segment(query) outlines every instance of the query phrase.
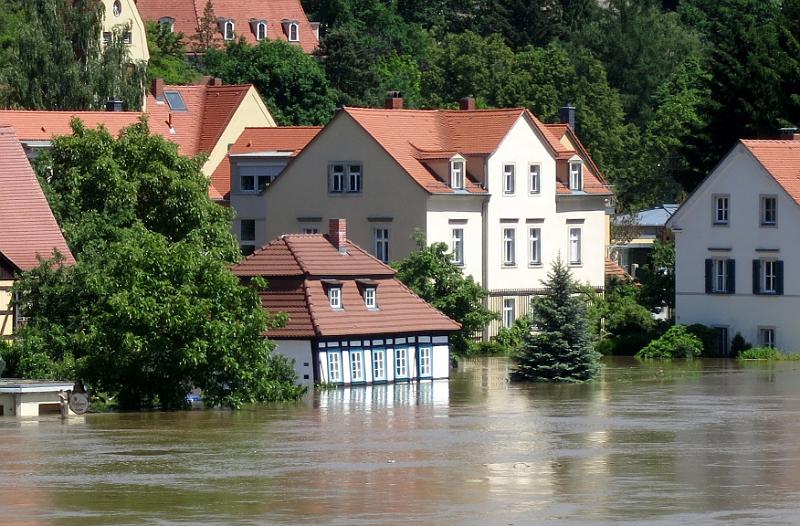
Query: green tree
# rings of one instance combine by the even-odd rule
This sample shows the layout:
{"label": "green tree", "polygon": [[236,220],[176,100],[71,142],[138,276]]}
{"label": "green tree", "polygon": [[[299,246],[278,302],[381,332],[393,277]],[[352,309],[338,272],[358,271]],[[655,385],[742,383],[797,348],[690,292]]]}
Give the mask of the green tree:
{"label": "green tree", "polygon": [[189,84],[200,77],[200,73],[186,58],[186,48],[183,43],[185,38],[182,32],[173,32],[169,26],[151,21],[147,23],[147,35],[150,58],[148,65],[148,79],[162,78],[166,84],[175,85],[182,85]]}
{"label": "green tree", "polygon": [[666,307],[673,311],[675,306],[675,243],[670,241],[665,242],[655,241],[648,265],[639,269],[639,276],[642,286],[639,295],[639,300],[641,304],[652,310],[660,309]]}
{"label": "green tree", "polygon": [[416,233],[417,250],[403,260],[393,263],[397,271],[396,277],[418,295],[445,314],[462,325],[462,329],[451,337],[452,349],[458,354],[463,355],[467,354],[474,334],[484,329],[491,320],[498,318],[497,314],[490,311],[484,307],[483,302],[488,293],[469,276],[464,276],[460,267],[454,263],[445,243],[436,243],[426,246],[424,234]]}
{"label": "green tree", "polygon": [[224,50],[209,50],[205,57],[205,67],[209,74],[219,77],[232,84],[252,83],[260,93],[266,105],[279,125],[316,125],[326,123],[333,114],[335,103],[327,80],[319,65],[299,48],[284,41],[261,41],[255,46],[247,44],[243,39],[228,44]]}
{"label": "green tree", "polygon": [[119,27],[112,33],[110,42],[105,47],[101,41],[103,3],[87,0],[68,2],[57,0],[31,0],[24,3],[24,23],[17,33],[9,50],[9,60],[0,75],[3,105],[29,109],[72,110],[101,109],[110,98],[119,98],[127,104],[128,109],[138,110],[142,104],[146,71],[145,64],[135,63],[130,59],[123,36],[125,28]]}
{"label": "green tree", "polygon": [[269,316],[262,310],[255,288],[242,286],[227,267],[238,258],[235,242],[229,232],[230,211],[211,203],[207,195],[208,180],[200,171],[202,159],[182,158],[173,143],[150,134],[145,122],[124,130],[116,140],[106,130],[88,130],[75,122],[73,136],[56,138],[50,155],[41,163],[43,185],[78,263],[68,268],[46,260],[36,269],[23,275],[16,287],[19,308],[29,321],[18,336],[22,354],[21,374],[68,374],[93,388],[116,397],[121,407],[181,407],[188,389],[200,387],[208,403],[236,406],[246,402],[292,398],[300,394],[291,365],[282,357],[270,354],[274,345],[261,335],[283,319]]}
{"label": "green tree", "polygon": [[198,30],[192,39],[192,50],[197,54],[202,55],[212,49],[216,49],[217,45],[217,37],[218,30],[217,26],[218,22],[214,9],[212,0],[207,0],[203,10],[203,14],[198,21]]}
{"label": "green tree", "polygon": [[593,348],[593,337],[585,302],[566,265],[558,258],[553,264],[544,285],[544,293],[532,302],[532,316],[535,332],[528,336],[524,350],[517,356],[513,375],[514,379],[550,382],[580,382],[592,380],[600,369],[600,356]]}

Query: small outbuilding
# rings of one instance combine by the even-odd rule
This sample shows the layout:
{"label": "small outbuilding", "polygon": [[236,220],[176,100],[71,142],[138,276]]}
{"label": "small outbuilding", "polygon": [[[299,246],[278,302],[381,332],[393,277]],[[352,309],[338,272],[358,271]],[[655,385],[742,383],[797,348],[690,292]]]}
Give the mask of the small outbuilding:
{"label": "small outbuilding", "polygon": [[62,396],[66,397],[73,388],[73,383],[67,382],[36,380],[0,379],[0,416],[32,417],[53,414],[57,415],[62,413],[62,405],[67,401],[65,397],[62,401]]}
{"label": "small outbuilding", "polygon": [[312,385],[318,383],[352,385],[449,378],[449,335],[461,327],[414,293],[394,277],[396,271],[347,239],[346,222],[342,218],[329,221],[329,234],[284,235],[256,251],[231,270],[244,281],[258,275],[268,280],[268,289],[260,292],[262,306],[271,313],[286,312],[289,318],[286,326],[268,331],[267,336],[278,344],[277,351],[293,360],[301,385]]}

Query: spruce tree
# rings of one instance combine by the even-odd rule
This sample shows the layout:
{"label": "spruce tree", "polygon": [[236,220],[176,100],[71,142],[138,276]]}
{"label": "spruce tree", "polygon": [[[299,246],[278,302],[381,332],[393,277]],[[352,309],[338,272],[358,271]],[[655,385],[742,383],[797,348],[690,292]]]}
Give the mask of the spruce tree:
{"label": "spruce tree", "polygon": [[518,357],[513,375],[513,379],[547,382],[579,382],[592,380],[598,372],[600,355],[593,348],[593,337],[585,302],[578,294],[578,288],[566,265],[558,258],[551,267],[547,280],[543,282],[545,293],[533,301],[532,313],[535,332],[527,336],[526,343]]}

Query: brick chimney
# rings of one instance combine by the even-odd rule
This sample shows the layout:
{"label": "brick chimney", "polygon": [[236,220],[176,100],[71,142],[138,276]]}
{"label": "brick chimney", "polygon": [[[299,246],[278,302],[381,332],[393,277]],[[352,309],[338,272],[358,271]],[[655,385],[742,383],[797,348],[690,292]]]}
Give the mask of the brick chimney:
{"label": "brick chimney", "polygon": [[341,254],[346,254],[346,249],[345,244],[347,233],[346,220],[341,218],[339,219],[329,219],[329,241],[338,249]]}
{"label": "brick chimney", "polygon": [[151,93],[157,101],[163,101],[164,97],[164,80],[160,78],[156,78],[152,80],[151,89]]}
{"label": "brick chimney", "polygon": [[403,109],[403,102],[402,93],[398,91],[389,91],[386,96],[385,103],[385,109]]}
{"label": "brick chimney", "polygon": [[208,85],[214,87],[219,87],[223,85],[223,83],[222,79],[218,77],[213,77],[215,78],[212,78],[208,81]]}
{"label": "brick chimney", "polygon": [[559,109],[559,114],[561,123],[568,124],[570,128],[574,131],[575,130],[576,116],[576,108],[572,103],[568,103]]}
{"label": "brick chimney", "polygon": [[463,111],[472,110],[476,110],[476,103],[474,98],[470,96],[460,98],[459,103],[459,109]]}

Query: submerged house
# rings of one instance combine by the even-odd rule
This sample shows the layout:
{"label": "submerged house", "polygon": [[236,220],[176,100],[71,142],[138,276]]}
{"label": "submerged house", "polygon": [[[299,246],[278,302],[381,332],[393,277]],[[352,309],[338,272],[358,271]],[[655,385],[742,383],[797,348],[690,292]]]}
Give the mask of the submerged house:
{"label": "submerged house", "polygon": [[256,251],[231,269],[243,280],[260,275],[268,280],[269,288],[260,293],[262,304],[269,313],[286,312],[289,318],[286,326],[268,331],[267,336],[277,343],[277,351],[293,360],[301,384],[327,383],[347,385],[449,378],[449,335],[461,326],[424,301],[394,277],[396,271],[347,239],[346,220],[333,218],[329,223],[329,233],[283,235]]}

